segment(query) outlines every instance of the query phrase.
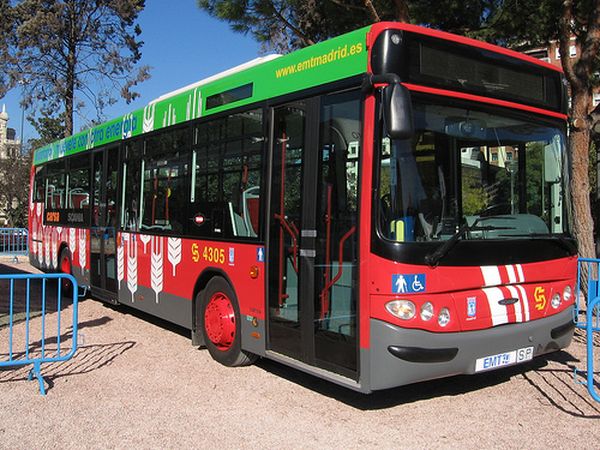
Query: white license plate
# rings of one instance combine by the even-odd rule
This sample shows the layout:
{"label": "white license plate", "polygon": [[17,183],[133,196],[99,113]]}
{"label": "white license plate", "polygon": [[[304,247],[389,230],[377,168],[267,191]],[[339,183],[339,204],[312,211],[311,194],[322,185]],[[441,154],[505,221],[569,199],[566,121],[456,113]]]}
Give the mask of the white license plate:
{"label": "white license plate", "polygon": [[533,347],[527,347],[494,355],[487,356],[476,360],[476,364],[475,371],[477,372],[496,369],[502,367],[527,361],[533,359]]}

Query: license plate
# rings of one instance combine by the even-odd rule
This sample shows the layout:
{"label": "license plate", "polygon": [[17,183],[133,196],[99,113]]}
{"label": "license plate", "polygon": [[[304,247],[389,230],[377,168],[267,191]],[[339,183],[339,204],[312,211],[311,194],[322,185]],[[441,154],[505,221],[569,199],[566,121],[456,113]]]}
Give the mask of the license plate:
{"label": "license plate", "polygon": [[496,369],[502,367],[527,361],[533,359],[533,347],[527,347],[494,355],[487,356],[476,360],[476,364],[475,371],[477,372]]}

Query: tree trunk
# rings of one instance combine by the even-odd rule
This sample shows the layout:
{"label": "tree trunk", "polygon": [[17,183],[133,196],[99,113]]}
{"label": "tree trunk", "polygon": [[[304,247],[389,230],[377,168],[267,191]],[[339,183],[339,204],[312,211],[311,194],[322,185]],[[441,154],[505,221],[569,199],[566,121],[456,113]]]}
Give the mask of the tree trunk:
{"label": "tree trunk", "polygon": [[406,0],[394,0],[395,7],[396,13],[396,20],[400,22],[410,23],[410,16],[408,6]]}
{"label": "tree trunk", "polygon": [[593,235],[593,223],[590,204],[589,163],[590,132],[588,115],[589,99],[590,95],[588,90],[572,90],[572,104],[571,117],[577,119],[569,137],[569,150],[571,157],[572,170],[571,181],[571,196],[573,204],[574,219],[573,230],[578,242],[579,256],[590,258],[595,258],[595,247]]}
{"label": "tree trunk", "polygon": [[73,125],[74,107],[73,109],[74,101],[73,85],[71,82],[67,87],[64,99],[65,113],[65,124],[64,137],[70,137],[73,133]]}

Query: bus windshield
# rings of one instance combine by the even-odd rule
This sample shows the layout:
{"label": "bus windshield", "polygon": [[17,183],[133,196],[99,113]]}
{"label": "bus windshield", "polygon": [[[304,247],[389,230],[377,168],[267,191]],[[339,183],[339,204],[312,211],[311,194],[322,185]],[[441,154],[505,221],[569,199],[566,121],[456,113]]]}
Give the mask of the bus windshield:
{"label": "bus windshield", "polygon": [[380,147],[378,191],[380,232],[383,238],[396,242],[415,242],[449,240],[460,231],[461,238],[473,240],[500,239],[519,239],[562,235],[567,232],[566,208],[564,198],[565,169],[565,138],[562,129],[540,122],[476,109],[419,102],[413,104],[415,134],[411,140],[392,140],[384,136]]}

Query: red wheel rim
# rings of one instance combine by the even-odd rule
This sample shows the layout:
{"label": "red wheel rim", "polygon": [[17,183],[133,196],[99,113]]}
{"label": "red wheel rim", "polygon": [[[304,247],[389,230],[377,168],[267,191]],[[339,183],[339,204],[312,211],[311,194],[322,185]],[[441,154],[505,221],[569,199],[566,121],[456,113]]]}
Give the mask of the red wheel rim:
{"label": "red wheel rim", "polygon": [[[66,256],[61,259],[60,264],[60,271],[63,273],[67,274],[71,274],[71,262],[68,256]],[[62,279],[62,289],[64,290],[68,289],[70,285],[70,281],[65,279]]]}
{"label": "red wheel rim", "polygon": [[220,350],[225,351],[231,348],[235,338],[236,326],[235,315],[232,303],[226,294],[219,292],[213,295],[206,308],[204,316],[204,324],[206,333],[211,342]]}
{"label": "red wheel rim", "polygon": [[69,258],[65,256],[65,257],[62,258],[60,265],[60,269],[62,273],[70,274],[71,272],[71,264]]}

